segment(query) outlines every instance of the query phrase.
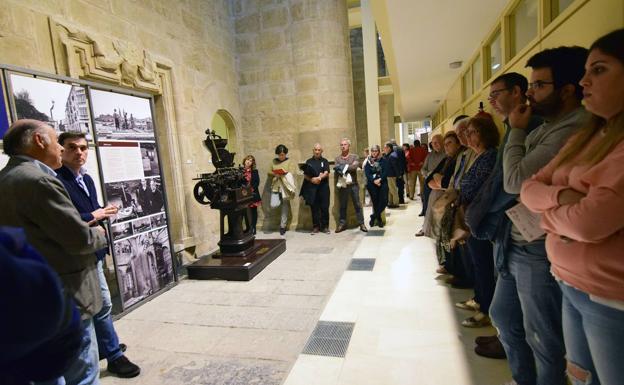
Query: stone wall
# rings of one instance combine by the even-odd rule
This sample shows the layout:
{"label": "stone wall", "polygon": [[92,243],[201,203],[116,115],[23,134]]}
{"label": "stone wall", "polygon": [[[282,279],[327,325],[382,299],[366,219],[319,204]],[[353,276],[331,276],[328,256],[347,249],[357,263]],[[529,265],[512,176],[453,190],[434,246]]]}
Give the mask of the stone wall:
{"label": "stone wall", "polygon": [[192,179],[197,173],[211,170],[210,157],[201,142],[215,112],[220,109],[228,110],[236,122],[242,122],[238,90],[238,78],[236,73],[234,25],[228,0],[147,1],[113,0],[4,0],[0,17],[0,62],[54,74],[66,75],[56,63],[53,53],[50,19],[108,42],[100,47],[105,50],[112,50],[111,42],[122,41],[137,51],[146,50],[156,62],[166,62],[171,69],[170,93],[156,97],[156,121],[167,190],[173,243],[191,247],[191,251],[201,255],[215,247],[218,239],[218,213],[195,202],[192,196]]}
{"label": "stone wall", "polygon": [[394,121],[394,95],[380,95],[379,98],[380,120],[381,142],[380,146],[383,146],[383,144],[391,139],[396,139],[398,144],[399,138],[395,136]]}
{"label": "stone wall", "polygon": [[364,62],[363,45],[362,34],[362,27],[350,29],[351,62],[352,61],[353,100],[354,106],[356,133],[358,141],[358,153],[362,155],[362,151],[365,147],[369,147],[368,138],[366,103],[366,92],[365,85]]}
{"label": "stone wall", "polygon": [[[346,2],[339,0],[235,0],[232,4],[235,21],[236,47],[242,114],[243,141],[245,150],[256,157],[261,177],[261,189],[267,180],[267,171],[276,146],[281,143],[290,148],[289,157],[297,163],[310,157],[314,143],[319,142],[325,146],[325,157],[331,160],[339,153],[339,139],[346,136],[352,138],[354,151],[357,147],[355,134],[351,70]],[[279,214],[268,209],[268,191],[265,187],[263,211],[268,218],[260,223],[276,223],[271,217]],[[300,204],[292,204],[293,212],[292,224],[296,226]]]}

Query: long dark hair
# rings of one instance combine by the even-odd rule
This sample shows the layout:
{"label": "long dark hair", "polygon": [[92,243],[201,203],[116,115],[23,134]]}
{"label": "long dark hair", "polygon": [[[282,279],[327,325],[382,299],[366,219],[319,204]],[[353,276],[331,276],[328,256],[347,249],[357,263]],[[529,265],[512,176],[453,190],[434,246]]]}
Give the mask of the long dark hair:
{"label": "long dark hair", "polygon": [[[599,131],[605,129],[604,134],[598,142],[593,146],[592,151],[587,152],[580,160],[589,165],[594,165],[601,161],[610,151],[624,139],[624,112],[620,111],[617,115],[608,121],[603,118],[593,114],[589,121],[569,143],[562,151],[556,166],[559,166],[575,159],[578,154],[584,150],[587,144]],[[614,58],[624,65],[624,29],[619,29],[601,37],[591,45],[590,51],[597,50],[604,54]]]}

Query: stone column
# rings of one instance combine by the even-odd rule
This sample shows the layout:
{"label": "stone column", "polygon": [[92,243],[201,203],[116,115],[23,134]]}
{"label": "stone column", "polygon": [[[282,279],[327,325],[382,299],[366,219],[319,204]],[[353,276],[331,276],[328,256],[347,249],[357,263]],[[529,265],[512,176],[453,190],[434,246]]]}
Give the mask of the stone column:
{"label": "stone column", "polygon": [[[245,152],[256,156],[261,178],[261,188],[263,192],[263,212],[266,218],[259,221],[259,225],[274,229],[278,213],[268,209],[270,178],[267,173],[276,145],[282,143],[289,148],[289,156],[295,163],[304,161],[311,156],[313,144],[320,141],[325,149],[325,156],[330,160],[338,154],[340,138],[348,136],[356,143],[353,106],[353,98],[347,12],[346,2],[339,0],[294,0],[270,3],[258,0],[237,0],[233,6],[235,20],[237,57],[241,95],[243,136]],[[292,225],[297,223],[299,200],[292,202]]]}
{"label": "stone column", "polygon": [[378,81],[377,44],[377,39],[376,28],[372,12],[371,4],[371,0],[362,0],[361,3],[363,46],[364,48],[364,64],[366,92],[367,126],[368,134],[368,142],[370,145],[375,144],[383,145],[382,141],[388,138],[382,138],[381,135]]}

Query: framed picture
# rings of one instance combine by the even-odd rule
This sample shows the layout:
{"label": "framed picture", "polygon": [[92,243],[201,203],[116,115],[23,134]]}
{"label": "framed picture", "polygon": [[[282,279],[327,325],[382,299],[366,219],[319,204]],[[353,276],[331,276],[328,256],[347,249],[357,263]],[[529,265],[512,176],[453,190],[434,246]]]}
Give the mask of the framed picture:
{"label": "framed picture", "polygon": [[0,75],[0,141],[8,129],[10,125],[10,123],[8,111],[9,111],[5,91],[6,90],[4,78],[4,71]]}
{"label": "framed picture", "polygon": [[34,119],[46,122],[52,126],[58,132],[81,132],[85,134],[88,141],[92,141],[89,106],[85,87],[81,85],[62,82],[49,79],[11,72],[8,76],[13,108],[16,119]]}
{"label": "framed picture", "polygon": [[102,141],[111,140],[145,140],[154,141],[154,129],[150,103],[150,99],[121,94],[102,90],[92,89],[90,91],[93,108],[95,126],[98,140]]}

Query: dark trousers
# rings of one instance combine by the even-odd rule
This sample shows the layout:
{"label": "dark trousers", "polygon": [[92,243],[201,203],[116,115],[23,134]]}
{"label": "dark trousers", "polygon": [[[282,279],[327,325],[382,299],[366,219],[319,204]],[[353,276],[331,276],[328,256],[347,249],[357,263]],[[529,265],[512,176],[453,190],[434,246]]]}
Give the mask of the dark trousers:
{"label": "dark trousers", "polygon": [[382,218],[381,216],[387,205],[388,201],[388,187],[387,183],[382,183],[381,186],[372,185],[367,183],[367,189],[369,193],[373,207],[373,212],[371,215],[372,222],[377,221],[382,222]]}
{"label": "dark trousers", "polygon": [[397,185],[399,198],[399,202],[400,204],[404,204],[405,202],[405,198],[404,200],[405,194],[405,182],[403,178],[403,175],[399,175],[401,176],[398,176],[396,181]]}
{"label": "dark trousers", "polygon": [[319,187],[315,195],[315,198],[311,208],[313,227],[321,229],[325,229],[329,227],[329,208],[330,192],[328,184]]}
{"label": "dark trousers", "polygon": [[472,271],[472,264],[467,246],[465,243],[456,246],[447,256],[444,265],[447,271],[455,277],[460,285],[469,287],[474,285],[474,275]]}
{"label": "dark trousers", "polygon": [[421,215],[425,215],[428,207],[429,196],[431,192],[431,188],[425,183],[424,191],[423,191],[421,195],[422,203],[422,210]]}
{"label": "dark trousers", "polygon": [[492,301],[496,282],[494,272],[494,264],[492,243],[487,240],[480,240],[470,236],[467,241],[468,249],[471,257],[474,274],[475,292],[475,300],[480,306],[480,311],[487,315]]}
{"label": "dark trousers", "polygon": [[251,228],[255,234],[256,228],[258,217],[258,211],[257,207],[252,207],[250,208],[251,214]]}
{"label": "dark trousers", "polygon": [[355,211],[359,224],[364,224],[362,209],[360,202],[359,191],[359,185],[356,183],[350,185],[345,188],[337,188],[339,197],[340,209],[340,214],[339,225],[346,225],[347,215],[347,209],[348,199],[350,195]]}

